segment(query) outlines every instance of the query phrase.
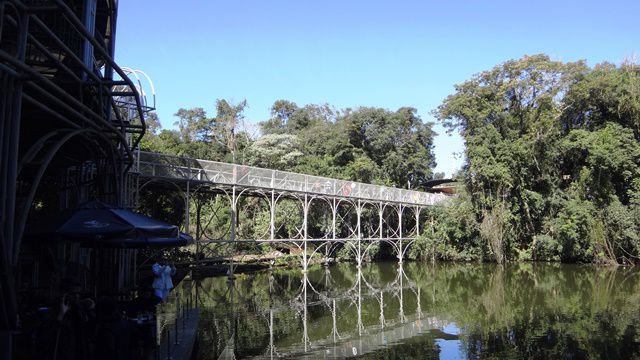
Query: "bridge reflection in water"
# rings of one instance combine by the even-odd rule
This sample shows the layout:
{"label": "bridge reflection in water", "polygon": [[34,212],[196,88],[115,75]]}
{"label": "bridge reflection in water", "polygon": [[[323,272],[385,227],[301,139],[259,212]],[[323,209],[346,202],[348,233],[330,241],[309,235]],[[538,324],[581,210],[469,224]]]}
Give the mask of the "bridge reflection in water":
{"label": "bridge reflection in water", "polygon": [[359,268],[354,272],[352,266],[313,267],[309,272],[273,271],[238,277],[234,282],[219,278],[211,278],[194,281],[192,291],[202,311],[200,338],[200,355],[206,359],[263,358],[342,358],[366,354],[423,334],[430,333],[434,339],[456,340],[457,334],[448,334],[443,331],[449,322],[432,317],[424,317],[422,306],[423,290],[407,276],[402,264],[384,264]]}
{"label": "bridge reflection in water", "polygon": [[326,268],[313,265],[306,274],[295,269],[276,269],[240,275],[231,283],[224,277],[185,281],[182,296],[194,296],[201,310],[199,359],[238,358],[341,358],[345,357],[418,359],[433,358],[640,358],[640,269],[535,263],[498,265],[492,264],[430,264],[409,262],[402,265],[391,263],[366,264],[359,269],[352,264],[340,264]]}

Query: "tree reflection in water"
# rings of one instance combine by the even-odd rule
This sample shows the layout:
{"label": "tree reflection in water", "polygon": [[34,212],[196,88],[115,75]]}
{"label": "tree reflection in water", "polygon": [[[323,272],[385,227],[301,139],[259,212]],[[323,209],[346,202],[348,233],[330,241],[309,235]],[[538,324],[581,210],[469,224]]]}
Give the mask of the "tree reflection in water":
{"label": "tree reflection in water", "polygon": [[483,358],[487,357],[536,358],[582,358],[586,357],[640,358],[640,272],[636,270],[557,264],[510,264],[503,266],[484,264],[466,264],[376,263],[358,269],[350,264],[311,268],[308,273],[283,269],[240,275],[231,283],[225,278],[207,278],[196,281],[193,293],[201,310],[198,354],[200,359],[307,357],[346,358]]}

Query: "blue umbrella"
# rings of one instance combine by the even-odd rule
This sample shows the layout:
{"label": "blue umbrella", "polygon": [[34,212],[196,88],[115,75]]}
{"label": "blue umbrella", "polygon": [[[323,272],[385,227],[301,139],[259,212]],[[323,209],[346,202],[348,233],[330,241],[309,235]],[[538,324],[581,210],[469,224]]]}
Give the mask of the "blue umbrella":
{"label": "blue umbrella", "polygon": [[186,245],[194,241],[188,234],[180,232],[177,226],[168,224],[141,214],[97,201],[92,201],[81,205],[77,209],[63,211],[44,219],[38,223],[37,228],[30,232],[31,236],[38,237],[51,236],[80,242],[86,246],[100,246],[129,248],[152,247],[172,247]]}

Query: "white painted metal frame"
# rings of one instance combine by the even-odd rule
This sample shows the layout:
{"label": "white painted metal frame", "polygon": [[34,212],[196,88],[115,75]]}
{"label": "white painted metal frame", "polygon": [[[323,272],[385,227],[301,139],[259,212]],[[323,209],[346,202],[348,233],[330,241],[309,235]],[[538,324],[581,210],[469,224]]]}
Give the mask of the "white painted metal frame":
{"label": "white painted metal frame", "polygon": [[[401,264],[409,248],[420,234],[420,215],[425,207],[447,204],[449,196],[300,174],[240,165],[179,157],[147,152],[138,152],[136,167],[140,181],[139,190],[154,182],[167,182],[182,192],[187,210],[191,191],[195,193],[206,187],[226,199],[231,209],[231,220],[227,235],[222,238],[203,240],[201,235],[207,231],[198,214],[196,237],[199,250],[204,250],[212,244],[251,242],[262,243],[289,243],[295,245],[302,255],[301,264],[305,272],[316,254],[323,254],[325,262],[342,243],[353,255],[359,267],[374,246],[383,243],[389,243]],[[271,211],[268,235],[260,239],[239,239],[236,233],[240,198],[249,196],[263,198]],[[280,230],[276,220],[276,208],[285,198],[298,202],[302,220],[292,238],[277,238],[276,233]],[[309,238],[308,214],[315,204],[325,204],[331,216],[331,226],[321,238]],[[377,215],[377,224],[363,222],[363,214],[366,209]],[[188,210],[185,215],[185,228],[189,228],[190,219]],[[409,222],[410,229],[402,229],[405,221]],[[233,264],[230,271],[231,276],[234,270]]]}

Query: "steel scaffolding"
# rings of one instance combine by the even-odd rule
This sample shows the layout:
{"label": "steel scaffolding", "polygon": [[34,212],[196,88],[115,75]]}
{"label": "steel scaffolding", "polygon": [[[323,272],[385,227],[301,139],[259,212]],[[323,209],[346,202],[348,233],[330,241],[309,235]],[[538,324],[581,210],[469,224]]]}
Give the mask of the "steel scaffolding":
{"label": "steel scaffolding", "polygon": [[[21,268],[19,260],[29,256],[37,263],[40,259],[36,245],[23,243],[23,238],[30,226],[37,226],[38,216],[72,207],[83,201],[98,199],[125,206],[130,185],[127,173],[133,163],[133,152],[145,132],[144,114],[152,108],[141,95],[139,82],[135,83],[129,77],[134,71],[121,69],[113,60],[116,29],[117,0],[0,0],[0,148],[0,199],[1,228],[0,235],[0,290],[2,298],[0,305],[0,358],[11,354],[10,333],[17,325],[17,308],[16,287],[17,269]],[[41,266],[41,273],[51,277],[52,271]]]}

